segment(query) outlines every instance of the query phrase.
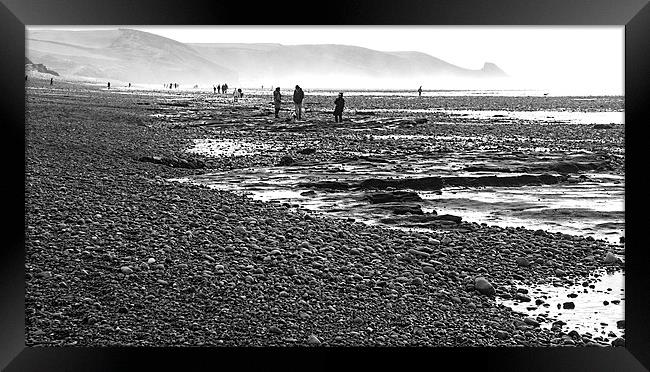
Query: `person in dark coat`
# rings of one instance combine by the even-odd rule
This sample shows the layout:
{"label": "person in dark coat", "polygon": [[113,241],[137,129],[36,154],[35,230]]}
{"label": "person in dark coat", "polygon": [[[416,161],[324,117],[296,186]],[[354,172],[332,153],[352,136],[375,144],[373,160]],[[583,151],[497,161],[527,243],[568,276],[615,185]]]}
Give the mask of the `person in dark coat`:
{"label": "person in dark coat", "polygon": [[418,90],[419,96],[423,95],[422,94],[422,87],[420,86]]}
{"label": "person in dark coat", "polygon": [[335,106],[334,113],[335,118],[335,122],[342,122],[342,115],[344,107],[345,101],[343,97],[343,93],[341,92],[334,102]]}
{"label": "person in dark coat", "polygon": [[107,85],[107,89],[110,89],[110,82],[108,82]]}
{"label": "person in dark coat", "polygon": [[50,83],[50,85],[53,85],[53,78],[51,78]]}
{"label": "person in dark coat", "polygon": [[217,85],[217,90],[218,94],[221,94],[221,85]]}
{"label": "person in dark coat", "polygon": [[301,121],[301,117],[302,105],[304,97],[304,93],[302,89],[297,85],[296,85],[293,96],[293,99],[295,106],[296,119]]}
{"label": "person in dark coat", "polygon": [[274,102],[275,114],[275,118],[279,118],[279,114],[278,116],[281,106],[281,98],[280,87],[277,87],[273,93]]}
{"label": "person in dark coat", "polygon": [[237,89],[239,97],[239,98],[243,98],[243,92],[241,88]]}
{"label": "person in dark coat", "polygon": [[222,92],[223,94],[227,94],[228,86],[225,82],[223,85],[222,83]]}

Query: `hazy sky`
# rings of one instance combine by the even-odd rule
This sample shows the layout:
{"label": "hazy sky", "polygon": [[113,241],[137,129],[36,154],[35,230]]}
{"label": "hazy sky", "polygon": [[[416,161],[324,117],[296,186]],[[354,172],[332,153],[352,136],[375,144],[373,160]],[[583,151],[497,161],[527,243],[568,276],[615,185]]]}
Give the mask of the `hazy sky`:
{"label": "hazy sky", "polygon": [[360,46],[383,51],[420,51],[465,68],[480,69],[485,61],[495,63],[511,76],[522,81],[554,87],[581,87],[622,94],[624,90],[624,26],[552,26],[547,27],[517,26],[477,26],[471,27],[449,26],[281,26],[115,26],[80,27],[48,26],[32,27],[28,29],[105,29],[119,27],[136,29],[164,36],[182,42],[211,43],[261,43],[300,44],[340,44]]}

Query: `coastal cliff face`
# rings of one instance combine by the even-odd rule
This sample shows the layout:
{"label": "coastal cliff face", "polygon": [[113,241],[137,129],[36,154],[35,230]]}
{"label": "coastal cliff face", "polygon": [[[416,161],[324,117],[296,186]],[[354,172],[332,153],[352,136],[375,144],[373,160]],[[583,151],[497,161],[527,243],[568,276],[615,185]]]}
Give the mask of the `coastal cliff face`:
{"label": "coastal cliff face", "polygon": [[262,85],[294,84],[299,81],[306,86],[321,87],[342,87],[401,88],[416,85],[440,85],[442,80],[484,81],[488,79],[503,79],[508,76],[496,65],[488,63],[480,70],[465,69],[424,53],[407,51],[401,52],[385,52],[354,46],[329,44],[325,45],[306,45],[195,43],[186,44],[150,33],[128,29],[81,31],[62,31],[40,30],[27,32],[27,44],[28,56],[44,63],[65,75],[95,78],[107,78],[144,83],[178,82],[187,84],[228,82],[237,84]]}

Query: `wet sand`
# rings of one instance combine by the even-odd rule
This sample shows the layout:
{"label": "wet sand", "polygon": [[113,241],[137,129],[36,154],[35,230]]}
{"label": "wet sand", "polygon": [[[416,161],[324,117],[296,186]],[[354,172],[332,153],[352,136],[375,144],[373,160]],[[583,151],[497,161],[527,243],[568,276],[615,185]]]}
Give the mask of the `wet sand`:
{"label": "wet sand", "polygon": [[[432,113],[389,111],[393,108],[424,108],[509,110],[535,106],[545,110],[615,110],[622,107],[622,98],[596,101],[541,97],[526,98],[454,97],[432,102],[366,96],[348,98],[344,124],[335,125],[328,111],[333,97],[307,95],[305,121],[297,123],[273,119],[269,97],[253,95],[233,104],[231,96],[216,96],[211,93],[108,90],[58,83],[53,89],[32,80],[27,87],[26,122],[26,345],[228,345],[232,346],[301,345],[527,346],[560,345],[597,346],[623,343],[624,334],[577,333],[557,322],[554,315],[530,317],[505,301],[521,297],[521,288],[565,287],[598,283],[591,275],[599,269],[621,273],[624,248],[601,240],[545,231],[439,219],[423,206],[434,226],[414,230],[365,223],[299,207],[299,203],[265,202],[223,189],[207,187],[199,181],[221,177],[236,185],[233,172],[243,172],[240,182],[266,168],[284,174],[301,167],[312,183],[324,181],[317,175],[348,174],[336,182],[353,183],[399,176],[428,176],[462,177],[469,192],[482,176],[553,175],[563,184],[578,184],[584,171],[596,183],[596,172],[623,175],[623,127],[619,123],[606,128],[520,119],[504,124],[504,117],[472,118],[441,112]],[[400,190],[373,187],[339,195],[354,198]],[[217,153],[191,151],[198,142],[217,143]],[[309,187],[305,190],[338,198],[331,190]],[[619,260],[604,262],[607,252],[618,253]],[[415,136],[436,136],[433,146]],[[284,156],[291,156],[291,165],[278,166]],[[511,155],[513,146],[520,147],[521,156]],[[529,150],[545,146],[551,154]],[[288,102],[281,114],[285,119],[290,112]],[[447,193],[445,187],[428,191]],[[388,109],[379,115],[373,109]],[[397,134],[406,140],[390,139]]]}

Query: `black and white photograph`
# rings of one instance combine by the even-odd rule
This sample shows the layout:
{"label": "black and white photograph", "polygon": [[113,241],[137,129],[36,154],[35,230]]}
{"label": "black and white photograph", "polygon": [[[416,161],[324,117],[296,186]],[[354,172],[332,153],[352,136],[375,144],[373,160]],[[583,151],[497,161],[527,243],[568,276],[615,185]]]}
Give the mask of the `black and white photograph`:
{"label": "black and white photograph", "polygon": [[625,347],[625,26],[295,26],[25,25],[25,346],[363,347]]}

